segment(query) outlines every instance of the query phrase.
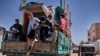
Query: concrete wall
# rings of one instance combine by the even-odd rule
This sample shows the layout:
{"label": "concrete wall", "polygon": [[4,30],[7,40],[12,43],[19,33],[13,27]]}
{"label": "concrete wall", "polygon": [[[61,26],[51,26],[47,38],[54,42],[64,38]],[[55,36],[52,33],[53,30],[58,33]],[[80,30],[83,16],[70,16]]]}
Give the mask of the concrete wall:
{"label": "concrete wall", "polygon": [[100,23],[96,23],[96,40],[100,39]]}
{"label": "concrete wall", "polygon": [[96,36],[95,33],[96,35],[95,28],[95,24],[92,24],[89,30],[88,35],[88,39],[90,39],[90,41],[94,41]]}

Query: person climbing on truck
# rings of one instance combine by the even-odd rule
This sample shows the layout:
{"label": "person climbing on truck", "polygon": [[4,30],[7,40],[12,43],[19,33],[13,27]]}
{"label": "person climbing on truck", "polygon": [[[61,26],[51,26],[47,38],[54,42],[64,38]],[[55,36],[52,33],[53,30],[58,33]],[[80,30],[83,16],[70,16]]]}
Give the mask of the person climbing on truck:
{"label": "person climbing on truck", "polygon": [[52,43],[56,43],[56,42],[58,38],[59,26],[56,24],[55,23],[52,27],[53,32],[52,30],[51,35],[51,36],[45,40],[52,41]]}
{"label": "person climbing on truck", "polygon": [[22,26],[23,25],[19,24],[19,19],[15,19],[15,24],[13,24],[10,28],[10,29],[12,33],[12,40],[17,41],[15,40],[19,40],[20,37],[21,39],[22,31]]}
{"label": "person climbing on truck", "polygon": [[48,15],[48,19],[50,23],[51,21],[52,25],[57,24],[56,22],[52,16],[53,15]]}
{"label": "person climbing on truck", "polygon": [[53,43],[55,43],[56,42],[58,38],[59,26],[56,24],[54,24],[53,29],[52,36],[50,37],[53,37]]}
{"label": "person climbing on truck", "polygon": [[[28,50],[26,54],[26,56],[30,56],[30,54],[33,48],[35,42],[36,34],[37,33],[38,35],[38,28],[40,20],[36,17],[34,17],[34,14],[30,13],[28,13],[29,22],[28,27],[27,36],[27,40]],[[37,37],[38,37],[38,36],[37,35]]]}
{"label": "person climbing on truck", "polygon": [[52,27],[52,23],[51,23],[46,19],[47,18],[43,16],[39,19],[41,19],[40,24],[40,40],[43,42],[49,37],[51,36]]}

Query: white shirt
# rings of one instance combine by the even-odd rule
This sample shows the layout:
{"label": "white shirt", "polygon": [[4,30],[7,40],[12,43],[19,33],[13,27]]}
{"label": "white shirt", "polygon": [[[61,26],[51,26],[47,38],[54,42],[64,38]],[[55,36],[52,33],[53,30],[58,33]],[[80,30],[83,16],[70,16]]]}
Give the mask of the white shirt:
{"label": "white shirt", "polygon": [[52,41],[53,41],[53,42],[57,40],[58,36],[58,30],[54,30],[49,38],[48,38],[45,40]]}
{"label": "white shirt", "polygon": [[29,21],[27,34],[29,34],[29,32],[33,29],[34,25],[35,24],[40,22],[41,21],[37,18],[35,17]]}
{"label": "white shirt", "polygon": [[52,25],[57,24],[55,20],[53,18],[48,21],[52,23]]}

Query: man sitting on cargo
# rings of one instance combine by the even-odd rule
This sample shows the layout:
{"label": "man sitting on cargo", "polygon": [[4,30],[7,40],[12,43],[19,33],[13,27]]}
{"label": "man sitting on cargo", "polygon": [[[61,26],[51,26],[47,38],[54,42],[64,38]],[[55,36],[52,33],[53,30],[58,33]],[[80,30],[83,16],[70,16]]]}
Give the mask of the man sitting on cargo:
{"label": "man sitting on cargo", "polygon": [[19,24],[19,19],[17,19],[16,18],[15,23],[13,26],[12,25],[10,29],[12,33],[12,40],[14,40],[15,41],[20,39],[22,34],[22,26],[23,25]]}
{"label": "man sitting on cargo", "polygon": [[30,56],[30,54],[33,48],[34,42],[35,44],[36,33],[38,33],[38,28],[40,20],[38,18],[34,17],[35,16],[31,13],[28,13],[29,22],[28,27],[28,32],[27,30],[28,34],[27,32],[27,38],[28,50],[26,56]]}
{"label": "man sitting on cargo", "polygon": [[42,40],[44,42],[46,39],[47,38],[51,36],[52,24],[45,18],[47,17],[41,17],[40,20],[41,18],[40,25],[40,40]]}
{"label": "man sitting on cargo", "polygon": [[51,36],[45,40],[52,41],[54,44],[57,40],[58,34],[59,28],[60,27],[56,24],[54,24],[52,28],[53,31],[51,32]]}

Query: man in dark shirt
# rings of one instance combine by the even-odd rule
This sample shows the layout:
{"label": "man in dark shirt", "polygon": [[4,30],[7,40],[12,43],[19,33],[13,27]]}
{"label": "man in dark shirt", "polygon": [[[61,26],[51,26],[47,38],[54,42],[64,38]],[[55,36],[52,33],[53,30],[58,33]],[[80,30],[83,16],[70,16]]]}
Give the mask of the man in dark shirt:
{"label": "man in dark shirt", "polygon": [[40,20],[41,20],[40,23],[40,40],[42,40],[44,42],[46,39],[47,38],[51,36],[52,27],[52,23],[49,22],[45,17],[41,17]]}
{"label": "man in dark shirt", "polygon": [[10,28],[13,34],[13,40],[16,40],[14,41],[19,40],[20,36],[21,38],[22,32],[22,26],[23,25],[19,24],[19,19],[16,19],[15,22],[15,24],[11,26],[13,27]]}

